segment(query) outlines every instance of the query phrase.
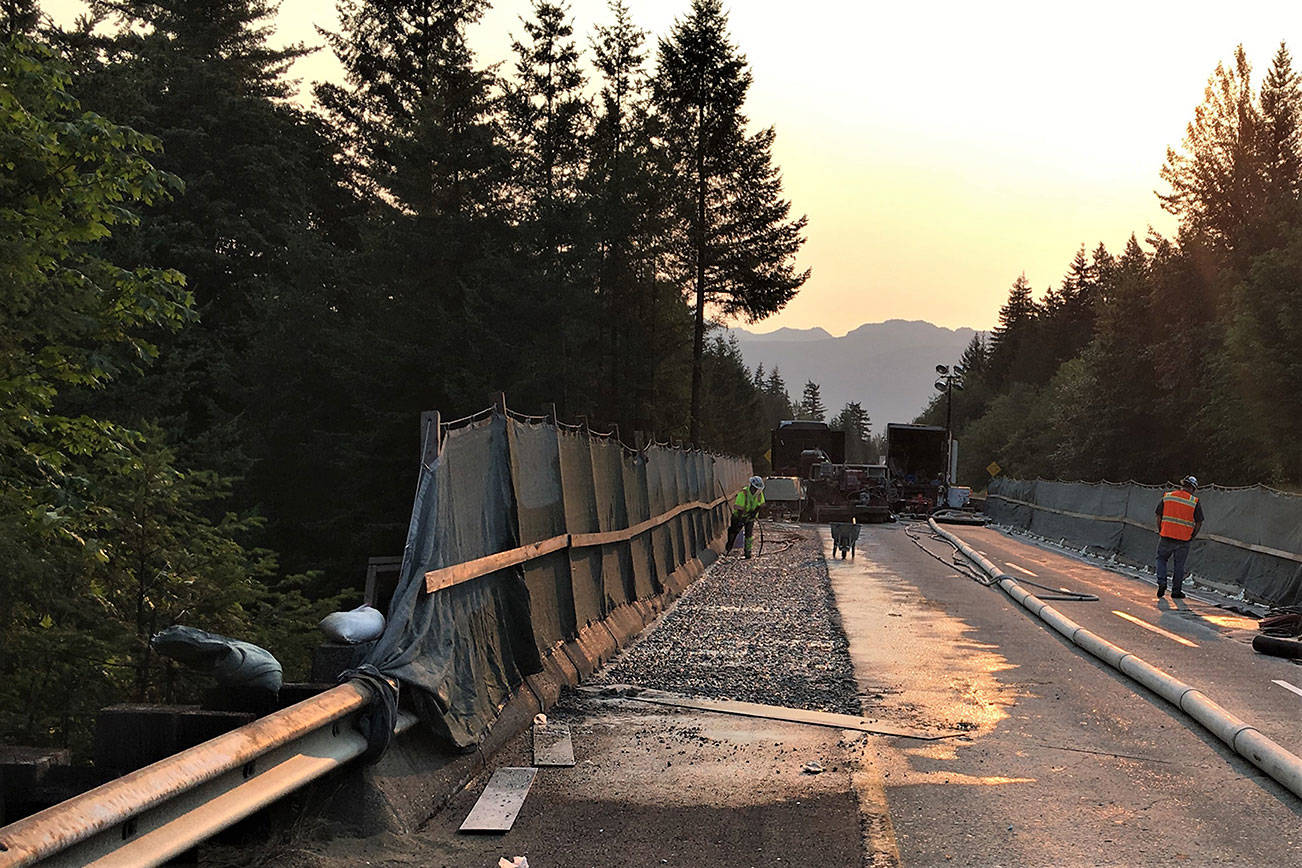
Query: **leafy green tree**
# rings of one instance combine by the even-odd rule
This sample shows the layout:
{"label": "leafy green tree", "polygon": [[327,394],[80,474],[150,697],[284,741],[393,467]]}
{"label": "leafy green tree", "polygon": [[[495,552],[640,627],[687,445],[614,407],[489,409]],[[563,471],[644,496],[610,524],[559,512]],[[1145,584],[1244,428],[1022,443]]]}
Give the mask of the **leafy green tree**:
{"label": "leafy green tree", "polygon": [[745,59],[727,36],[727,19],[719,0],[693,0],[690,13],[675,23],[669,37],[660,42],[655,84],[656,104],[664,122],[660,135],[683,187],[678,223],[680,238],[672,265],[692,287],[695,315],[690,437],[694,442],[700,435],[702,357],[705,339],[707,306],[713,305],[723,315],[742,315],[751,323],[781,309],[807,280],[809,272],[797,272],[792,261],[803,242],[804,218],[790,219],[790,204],[781,198],[781,177],[770,156],[775,132],[770,128],[749,135],[742,110],[752,80]]}
{"label": "leafy green tree", "polygon": [[177,179],[154,168],[158,141],[84,109],[74,96],[68,69],[48,50],[20,36],[0,44],[0,133],[7,171],[0,173],[0,465],[0,555],[6,563],[0,593],[0,728],[29,742],[86,746],[95,708],[125,695],[151,696],[145,638],[161,618],[191,616],[216,625],[237,623],[263,558],[246,554],[232,536],[241,530],[238,518],[211,522],[198,509],[221,491],[216,476],[179,472],[155,428],[142,433],[102,415],[70,414],[65,409],[74,393],[103,390],[141,370],[159,351],[150,336],[167,334],[193,319],[192,299],[178,272],[144,266],[122,267],[107,256],[112,235],[137,225],[139,208],[160,204],[181,187]]}
{"label": "leafy green tree", "polygon": [[158,141],[84,110],[69,93],[71,79],[50,51],[18,36],[0,46],[0,112],[8,120],[0,129],[0,148],[8,169],[0,177],[0,451],[6,471],[0,479],[0,494],[7,502],[3,513],[12,533],[64,531],[66,540],[83,543],[64,523],[66,470],[75,458],[122,448],[134,438],[131,432],[103,418],[64,415],[56,402],[67,389],[98,389],[156,357],[156,345],[146,338],[147,332],[175,330],[193,317],[192,301],[179,272],[147,267],[123,268],[104,258],[95,243],[139,219],[130,208],[163,200],[179,187],[177,180],[151,165]]}

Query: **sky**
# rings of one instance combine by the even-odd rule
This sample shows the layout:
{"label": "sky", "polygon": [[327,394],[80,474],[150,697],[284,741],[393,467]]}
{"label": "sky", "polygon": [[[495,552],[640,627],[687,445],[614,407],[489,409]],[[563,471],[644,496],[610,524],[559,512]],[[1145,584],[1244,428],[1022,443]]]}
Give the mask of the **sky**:
{"label": "sky", "polygon": [[[748,328],[758,331],[819,326],[838,336],[862,324],[895,318],[925,320],[947,327],[991,328],[1012,282],[1023,272],[1039,295],[1059,282],[1080,245],[1119,252],[1131,234],[1174,233],[1175,223],[1155,198],[1167,146],[1179,146],[1211,72],[1242,42],[1260,82],[1281,39],[1293,46],[1296,68],[1302,66],[1302,3],[1272,1],[1095,0],[1089,4],[1011,1],[906,3],[869,0],[725,0],[732,38],[750,62],[754,80],[745,111],[755,127],[776,127],[774,153],[793,212],[810,220],[798,265],[814,274],[782,312]],[[469,35],[482,63],[506,60],[529,0],[499,0]],[[333,2],[283,0],[278,40],[321,44],[313,27],[335,24]],[[689,9],[690,0],[626,0],[636,23],[658,39]],[[608,22],[606,0],[570,0],[579,44],[586,45],[593,26]],[[307,81],[339,78],[339,68],[327,50],[300,62],[294,73]],[[81,4],[75,0],[43,0],[43,9],[65,22]]]}

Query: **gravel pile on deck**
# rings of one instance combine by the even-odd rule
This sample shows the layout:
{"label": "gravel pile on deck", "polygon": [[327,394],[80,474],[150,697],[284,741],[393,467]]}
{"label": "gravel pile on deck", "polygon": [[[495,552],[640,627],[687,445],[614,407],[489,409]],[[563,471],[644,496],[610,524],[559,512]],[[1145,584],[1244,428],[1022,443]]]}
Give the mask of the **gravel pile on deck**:
{"label": "gravel pile on deck", "polygon": [[830,585],[823,550],[815,530],[766,525],[764,555],[747,560],[733,554],[720,560],[699,579],[650,633],[615,658],[595,679],[601,684],[627,684],[714,699],[727,699],[857,715],[861,713],[851,662]]}

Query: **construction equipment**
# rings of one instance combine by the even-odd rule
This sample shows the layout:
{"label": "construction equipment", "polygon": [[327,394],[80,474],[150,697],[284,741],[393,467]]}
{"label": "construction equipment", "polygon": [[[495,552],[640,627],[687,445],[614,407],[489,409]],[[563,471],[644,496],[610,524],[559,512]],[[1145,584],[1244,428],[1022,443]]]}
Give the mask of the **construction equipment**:
{"label": "construction equipment", "polygon": [[886,457],[890,488],[890,507],[900,513],[928,514],[939,506],[947,478],[948,435],[945,427],[896,423],[888,423],[886,435]]}

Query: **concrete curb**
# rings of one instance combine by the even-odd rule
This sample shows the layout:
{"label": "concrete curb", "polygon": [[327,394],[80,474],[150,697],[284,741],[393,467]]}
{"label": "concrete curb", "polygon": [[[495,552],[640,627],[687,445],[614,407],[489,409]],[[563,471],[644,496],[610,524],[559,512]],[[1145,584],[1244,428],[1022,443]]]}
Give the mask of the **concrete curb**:
{"label": "concrete curb", "polygon": [[953,544],[970,560],[976,564],[1012,598],[1073,643],[1168,701],[1192,718],[1241,756],[1295,795],[1302,797],[1302,759],[1263,735],[1252,726],[1228,712],[1199,690],[1171,676],[1132,654],[1085,629],[1018,585],[1015,578],[1001,571],[990,561],[953,534],[940,527],[933,519],[929,519],[929,527]]}

